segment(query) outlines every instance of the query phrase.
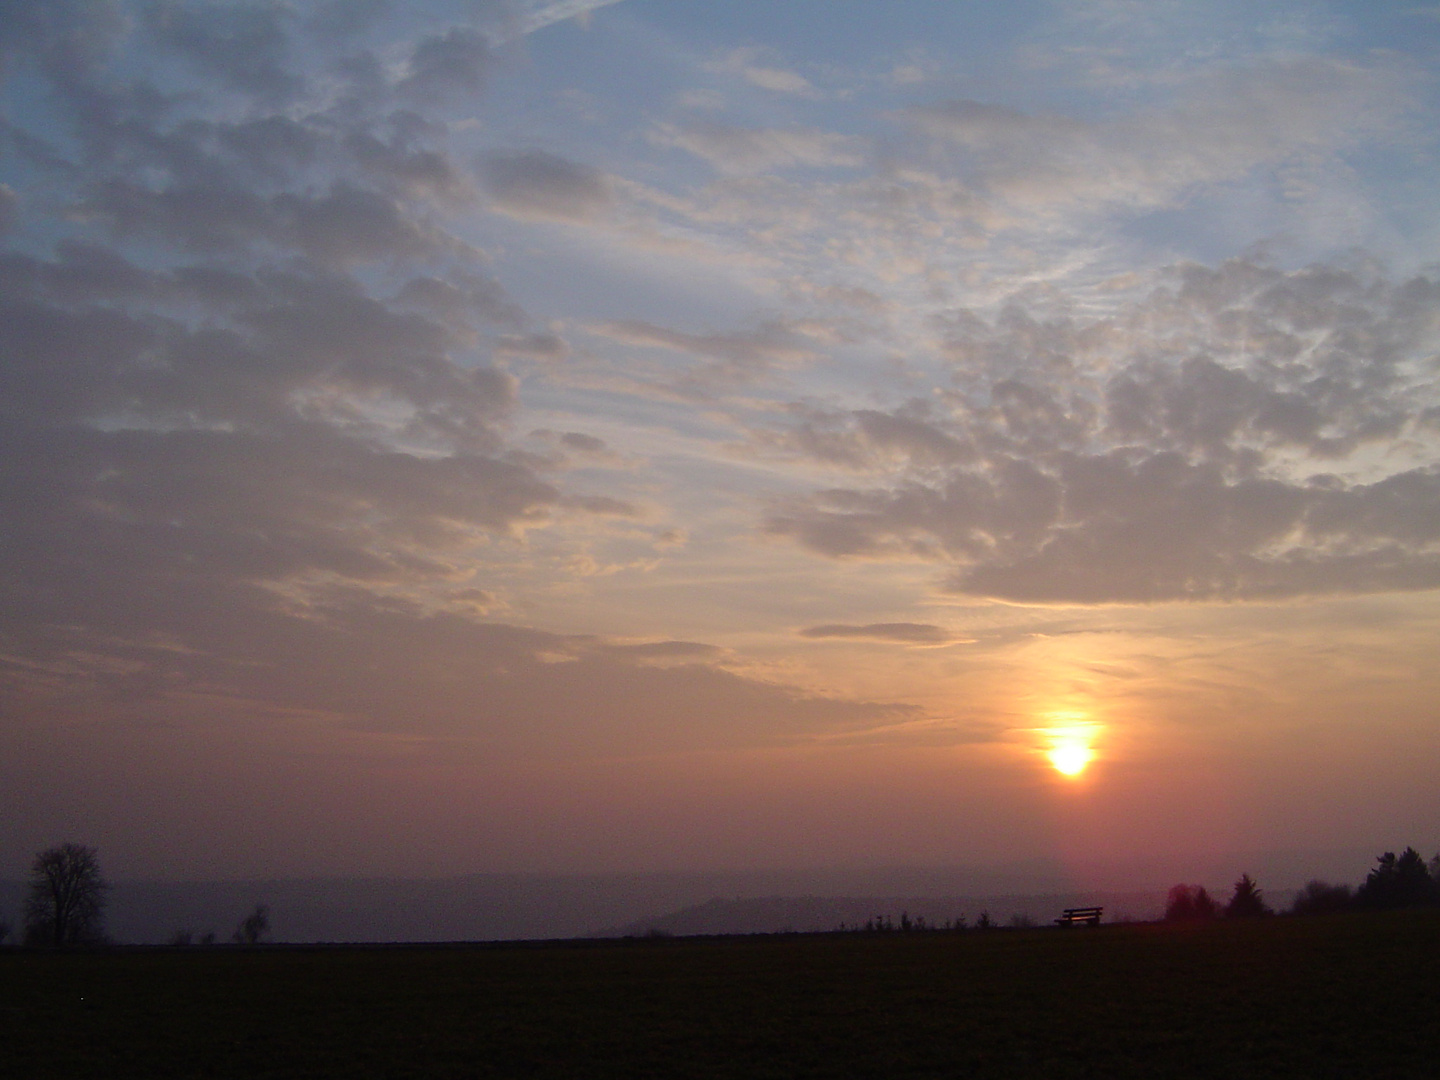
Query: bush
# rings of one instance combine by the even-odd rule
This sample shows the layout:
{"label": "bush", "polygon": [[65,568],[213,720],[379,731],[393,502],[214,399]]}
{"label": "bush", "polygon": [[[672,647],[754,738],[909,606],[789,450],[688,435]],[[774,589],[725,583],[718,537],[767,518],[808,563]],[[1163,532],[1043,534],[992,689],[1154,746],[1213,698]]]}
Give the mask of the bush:
{"label": "bush", "polygon": [[1203,886],[1179,884],[1171,889],[1168,896],[1165,917],[1166,921],[1201,921],[1215,919],[1219,913],[1219,907]]}
{"label": "bush", "polygon": [[232,936],[232,940],[238,944],[249,946],[257,945],[269,931],[269,908],[263,904],[258,904],[252,912],[240,923]]}
{"label": "bush", "polygon": [[1311,880],[1296,896],[1290,912],[1295,915],[1312,915],[1338,912],[1350,909],[1353,905],[1354,893],[1349,885],[1335,885],[1319,880]]}

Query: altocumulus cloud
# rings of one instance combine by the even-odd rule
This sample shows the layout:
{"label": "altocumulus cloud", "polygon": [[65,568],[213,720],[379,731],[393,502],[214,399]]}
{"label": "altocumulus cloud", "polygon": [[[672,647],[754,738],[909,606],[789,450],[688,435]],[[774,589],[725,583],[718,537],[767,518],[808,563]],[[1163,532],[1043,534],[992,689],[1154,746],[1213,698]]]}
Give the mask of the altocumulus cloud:
{"label": "altocumulus cloud", "polygon": [[1440,584],[1440,469],[1433,457],[1440,285],[1424,275],[1397,282],[1366,266],[1282,270],[1237,259],[1214,270],[1188,265],[1164,271],[1108,316],[1038,315],[1017,302],[991,319],[960,311],[936,319],[936,343],[953,368],[952,383],[937,400],[917,400],[892,411],[797,409],[783,445],[794,453],[873,478],[776,505],[766,527],[828,557],[927,559],[947,565],[947,590],[1014,601],[1091,603],[1264,598],[1434,588]]}
{"label": "altocumulus cloud", "polygon": [[[9,242],[0,262],[0,620],[7,715],[32,717],[160,709],[202,689],[208,700],[342,718],[359,728],[475,734],[506,745],[615,746],[634,735],[683,744],[676,712],[761,741],[888,716],[887,707],[839,703],[723,670],[708,647],[686,643],[618,646],[475,621],[496,595],[476,574],[476,551],[545,525],[555,513],[631,515],[624,499],[567,492],[509,443],[518,382],[495,358],[554,360],[566,346],[487,277],[483,255],[455,234],[452,215],[486,192],[503,210],[565,220],[603,213],[609,196],[603,176],[533,150],[487,157],[477,176],[451,153],[445,111],[484,90],[505,28],[598,4],[491,8],[493,25],[408,22],[397,40],[384,7],[295,9],[275,4],[10,4],[0,14],[9,115],[0,138],[18,170],[0,197]],[[43,93],[52,104],[41,112],[23,106]]]}

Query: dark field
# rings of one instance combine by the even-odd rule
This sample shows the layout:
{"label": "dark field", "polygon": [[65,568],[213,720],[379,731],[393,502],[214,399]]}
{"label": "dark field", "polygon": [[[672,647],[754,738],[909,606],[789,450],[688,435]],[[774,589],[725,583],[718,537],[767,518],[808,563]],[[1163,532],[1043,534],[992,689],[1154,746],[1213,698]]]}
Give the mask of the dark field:
{"label": "dark field", "polygon": [[1440,1077],[1440,912],[1419,911],[1177,927],[1157,925],[948,934],[835,935],[447,947],[212,949],[125,949],[88,953],[0,952],[0,1075],[7,1077],[914,1077],[991,1076],[1096,1077]]}

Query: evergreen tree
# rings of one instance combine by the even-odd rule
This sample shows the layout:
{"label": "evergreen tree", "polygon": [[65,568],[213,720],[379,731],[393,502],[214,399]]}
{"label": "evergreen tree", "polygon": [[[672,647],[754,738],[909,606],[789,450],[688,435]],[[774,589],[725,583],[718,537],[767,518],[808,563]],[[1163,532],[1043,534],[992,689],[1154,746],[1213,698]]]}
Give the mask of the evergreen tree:
{"label": "evergreen tree", "polygon": [[1414,848],[1408,847],[1398,858],[1393,852],[1387,852],[1378,857],[1377,864],[1357,891],[1355,904],[1364,909],[1384,909],[1406,907],[1435,903],[1440,899],[1440,894],[1423,859]]}
{"label": "evergreen tree", "polygon": [[1246,873],[1235,883],[1234,892],[1225,910],[1226,916],[1232,918],[1256,917],[1272,914],[1271,910],[1264,902],[1262,892],[1253,880]]}

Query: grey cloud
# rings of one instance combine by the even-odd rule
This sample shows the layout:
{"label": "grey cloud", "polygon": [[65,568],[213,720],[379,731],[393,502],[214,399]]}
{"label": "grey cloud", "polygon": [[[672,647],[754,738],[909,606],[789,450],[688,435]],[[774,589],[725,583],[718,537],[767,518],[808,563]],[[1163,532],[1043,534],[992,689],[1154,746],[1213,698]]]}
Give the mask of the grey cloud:
{"label": "grey cloud", "polygon": [[569,344],[565,339],[555,333],[537,333],[525,335],[505,335],[496,340],[496,352],[502,355],[528,358],[551,362],[561,361],[567,358],[570,352]]}
{"label": "grey cloud", "polygon": [[877,623],[864,625],[842,624],[826,624],[806,628],[799,631],[800,636],[813,639],[858,639],[888,641],[911,644],[950,644],[960,640],[956,635],[937,625],[912,623]]}
{"label": "grey cloud", "polygon": [[85,208],[104,219],[119,236],[154,233],[196,252],[244,251],[259,243],[299,251],[322,263],[338,266],[444,253],[457,249],[457,243],[411,216],[394,198],[338,180],[323,195],[284,193],[269,197],[228,185],[200,185],[154,190],[114,179],[97,186]]}
{"label": "grey cloud", "polygon": [[252,716],[300,714],[353,729],[459,739],[506,751],[571,756],[604,753],[786,744],[912,717],[915,709],[881,702],[838,701],[730,672],[713,665],[720,651],[699,643],[666,641],[627,647],[447,614],[427,615],[411,604],[376,605],[369,596],[337,588],[299,612],[258,592],[213,592],[176,604],[174,591],[133,593],[123,588],[102,591],[106,600],[132,599],[138,607],[87,605],[76,620],[36,630],[33,611],[7,605],[0,617],[0,639],[8,644],[0,664],[0,699],[8,706],[24,701],[28,715],[195,715],[191,688],[204,687],[206,714],[233,711]]}
{"label": "grey cloud", "polygon": [[487,155],[480,164],[483,183],[495,206],[505,212],[521,217],[573,222],[590,221],[606,213],[613,204],[613,194],[606,178],[596,170],[541,150]]}
{"label": "grey cloud", "polygon": [[1054,474],[1012,462],[1012,475],[997,482],[960,474],[938,489],[917,485],[890,492],[833,491],[819,494],[804,513],[774,516],[767,527],[831,557],[855,556],[940,558],[960,565],[946,580],[952,591],[1015,601],[1089,603],[1262,598],[1393,589],[1428,589],[1440,585],[1440,555],[1431,549],[1440,539],[1440,491],[1435,472],[1416,472],[1375,485],[1352,485],[1337,492],[1273,480],[1227,482],[1219,469],[1190,465],[1174,454],[1153,454],[1131,462],[1118,455],[1062,461]]}
{"label": "grey cloud", "polygon": [[471,193],[471,183],[458,166],[443,151],[404,145],[399,138],[388,142],[369,132],[354,132],[347,138],[347,145],[358,163],[371,175],[389,182],[398,190],[409,196],[465,200]]}
{"label": "grey cloud", "polygon": [[1393,283],[1362,268],[1313,267],[1293,272],[1238,262],[1216,268],[1176,267],[1131,306],[1098,320],[1036,319],[1013,307],[992,321],[961,314],[945,322],[956,378],[940,406],[914,404],[898,410],[796,411],[789,430],[761,442],[886,478],[873,486],[833,488],[775,507],[765,528],[829,557],[928,559],[948,565],[947,589],[1015,601],[1088,603],[1257,598],[1436,587],[1440,552],[1440,466],[1409,434],[1435,409],[1433,371],[1440,286],[1424,276]]}
{"label": "grey cloud", "polygon": [[492,279],[462,270],[452,270],[444,279],[428,275],[413,277],[406,282],[396,298],[400,303],[427,311],[453,325],[468,326],[477,321],[509,329],[520,329],[527,321],[525,312],[509,298],[504,289]]}
{"label": "grey cloud", "polygon": [[567,432],[560,437],[560,441],[566,448],[587,453],[602,453],[607,449],[604,441],[593,436],[575,432]]}
{"label": "grey cloud", "polygon": [[692,661],[699,658],[716,658],[723,655],[724,651],[719,647],[697,642],[671,640],[667,641],[622,645],[612,644],[605,646],[605,651],[615,655],[641,660],[683,660]]}
{"label": "grey cloud", "polygon": [[898,460],[920,467],[951,464],[975,460],[979,453],[971,439],[948,430],[946,424],[936,421],[928,402],[913,401],[891,412],[867,408],[844,413],[800,404],[789,407],[795,422],[781,434],[757,430],[754,437],[768,446],[841,467],[867,471]]}
{"label": "grey cloud", "polygon": [[[413,425],[471,448],[495,445],[494,426],[512,406],[514,389],[509,379],[492,369],[459,367],[447,354],[452,338],[444,326],[409,313],[392,310],[345,279],[317,280],[278,272],[256,277],[191,268],[176,274],[146,273],[110,251],[73,244],[62,249],[66,258],[52,262],[15,257],[0,261],[0,277],[11,291],[0,339],[13,359],[0,375],[22,415],[86,421],[114,420],[274,425],[323,414],[331,423],[365,425],[360,401],[388,398],[410,410]],[[159,313],[168,298],[226,304],[225,319],[196,329]],[[87,302],[109,296],[152,300],[156,309],[144,315]]]}
{"label": "grey cloud", "polygon": [[[635,514],[634,508],[601,492],[574,495],[543,479],[506,441],[518,384],[475,356],[491,332],[554,348],[484,269],[478,255],[446,230],[443,202],[464,196],[466,182],[444,149],[445,125],[395,108],[384,86],[371,98],[338,83],[334,100],[276,101],[303,88],[284,76],[299,23],[288,5],[166,4],[150,7],[147,26],[187,57],[165,92],[106,66],[123,34],[144,34],[129,5],[7,5],[0,30],[7,51],[26,44],[53,92],[42,139],[24,128],[25,109],[10,116],[4,138],[47,171],[48,197],[11,204],[26,228],[0,259],[0,401],[0,694],[4,711],[174,702],[199,692],[268,709],[335,709],[362,725],[391,728],[414,724],[399,696],[382,708],[350,695],[362,653],[378,665],[389,654],[385,628],[424,639],[431,609],[490,605],[496,593],[473,580],[475,544],[501,542],[560,513]],[[407,92],[422,97],[474,85],[488,60],[467,33],[438,33],[417,47]],[[473,645],[493,642],[497,666],[466,685],[478,693],[511,657],[524,668],[515,700],[532,700],[550,667],[535,657],[540,638],[514,627],[486,632],[463,620],[448,624]],[[69,162],[46,154],[50,130],[63,131]],[[475,702],[454,699],[441,708],[455,724]],[[224,93],[199,85],[207,57]],[[621,661],[587,659],[605,673]],[[545,649],[580,649],[545,637]]]}
{"label": "grey cloud", "polygon": [[775,367],[812,361],[816,355],[804,336],[791,324],[781,321],[769,322],[752,331],[726,334],[690,334],[661,327],[639,320],[628,320],[591,328],[596,332],[619,342],[637,347],[666,349],[698,356],[713,362],[689,373],[683,381],[682,389],[701,394],[717,386],[752,380]]}
{"label": "grey cloud", "polygon": [[[1124,496],[1114,488],[1088,492],[1091,515],[1069,530],[1058,530],[1042,545],[1018,559],[985,563],[954,575],[950,585],[958,591],[1022,601],[1145,602],[1181,599],[1270,599],[1319,594],[1440,588],[1440,553],[1433,548],[1440,536],[1440,485],[1434,472],[1413,473],[1374,485],[1357,485],[1335,493],[1259,481],[1225,485],[1213,477],[1155,478],[1143,467],[1130,476]],[[1403,489],[1403,506],[1396,508],[1396,487]]]}
{"label": "grey cloud", "polygon": [[127,6],[118,0],[3,0],[0,4],[0,48],[6,52],[34,57],[56,76],[67,80],[84,77],[104,63],[117,42],[129,29]]}
{"label": "grey cloud", "polygon": [[641,512],[635,505],[625,501],[609,497],[599,496],[569,495],[562,500],[562,505],[581,509],[592,514],[633,518],[641,516]]}
{"label": "grey cloud", "polygon": [[313,128],[287,116],[272,115],[231,125],[221,125],[216,128],[218,140],[224,148],[255,171],[271,177],[282,178],[296,169],[309,165],[315,161],[324,143],[322,135]]}
{"label": "grey cloud", "polygon": [[484,33],[471,27],[455,26],[440,33],[428,36],[417,44],[410,58],[408,75],[400,82],[400,90],[423,99],[449,95],[473,96],[480,93],[485,87],[493,61],[490,42]]}
{"label": "grey cloud", "polygon": [[322,0],[314,4],[306,23],[307,30],[317,37],[324,39],[344,38],[362,33],[392,11],[395,6],[394,0]]}
{"label": "grey cloud", "polygon": [[[529,437],[547,443],[554,448],[553,455],[539,459],[548,468],[562,468],[574,463],[577,459],[586,466],[625,468],[627,463],[624,457],[614,452],[603,439],[581,432],[561,432],[545,428],[532,430]],[[639,510],[630,504],[620,503],[626,516],[639,516]]]}
{"label": "grey cloud", "polygon": [[301,80],[286,69],[289,58],[289,34],[287,24],[294,14],[288,4],[274,3],[199,5],[178,0],[160,0],[146,8],[146,22],[155,38],[189,58],[197,74],[221,79],[234,87],[265,97],[293,94],[301,86]]}

